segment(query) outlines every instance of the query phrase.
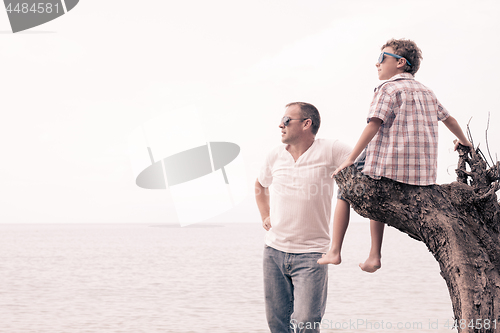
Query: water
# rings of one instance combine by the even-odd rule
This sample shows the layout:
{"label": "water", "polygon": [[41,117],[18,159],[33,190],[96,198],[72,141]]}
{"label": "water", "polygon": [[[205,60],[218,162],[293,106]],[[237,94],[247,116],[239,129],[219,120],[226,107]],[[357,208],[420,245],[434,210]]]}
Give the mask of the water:
{"label": "water", "polygon": [[[124,224],[118,225],[70,225],[0,224],[0,333],[139,332],[268,332],[264,309],[262,279],[262,256],[264,232],[260,224],[196,225],[183,228],[171,225]],[[383,250],[383,268],[375,274],[364,273],[356,265],[364,259],[369,247],[369,223],[351,223],[346,236],[342,266],[330,266],[329,297],[322,332],[450,332],[444,324],[453,317],[451,305],[446,285],[439,273],[439,267],[424,245],[392,228],[387,228]]]}

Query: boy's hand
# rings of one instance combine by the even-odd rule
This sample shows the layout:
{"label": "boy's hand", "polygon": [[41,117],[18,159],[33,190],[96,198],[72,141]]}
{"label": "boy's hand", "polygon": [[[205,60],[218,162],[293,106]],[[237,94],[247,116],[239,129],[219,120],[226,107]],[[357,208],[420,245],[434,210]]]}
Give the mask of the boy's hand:
{"label": "boy's hand", "polygon": [[342,170],[351,165],[354,164],[354,161],[347,159],[334,171],[331,177],[332,178]]}
{"label": "boy's hand", "polygon": [[460,145],[471,147],[469,148],[473,149],[472,143],[467,140],[466,142],[462,142],[461,140],[456,139],[453,141],[455,145],[454,147],[454,151],[458,150],[457,149],[459,144],[462,144]]}
{"label": "boy's hand", "polygon": [[268,215],[268,217],[264,219],[262,224],[264,229],[267,231],[269,231],[271,229],[271,225],[270,218]]}

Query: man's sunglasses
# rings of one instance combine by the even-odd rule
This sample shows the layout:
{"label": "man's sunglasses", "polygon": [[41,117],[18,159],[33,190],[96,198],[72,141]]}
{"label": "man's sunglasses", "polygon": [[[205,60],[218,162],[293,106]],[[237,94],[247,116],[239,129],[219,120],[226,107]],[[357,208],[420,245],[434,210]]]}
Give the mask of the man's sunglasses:
{"label": "man's sunglasses", "polygon": [[401,56],[394,54],[386,52],[382,52],[379,57],[378,59],[378,63],[382,63],[384,60],[384,55],[388,55],[394,57],[398,59],[405,59],[408,65],[411,66],[412,66],[410,62],[405,58]]}
{"label": "man's sunglasses", "polygon": [[307,119],[311,119],[309,118],[297,119],[293,119],[287,116],[284,116],[281,121],[281,122],[285,127],[288,126],[291,120],[299,120],[303,121]]}

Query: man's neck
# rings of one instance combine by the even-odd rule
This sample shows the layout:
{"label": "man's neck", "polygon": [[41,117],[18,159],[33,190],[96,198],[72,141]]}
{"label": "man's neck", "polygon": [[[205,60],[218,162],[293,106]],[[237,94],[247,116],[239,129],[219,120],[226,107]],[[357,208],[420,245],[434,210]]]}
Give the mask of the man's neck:
{"label": "man's neck", "polygon": [[308,150],[313,143],[315,139],[314,135],[313,137],[310,138],[306,140],[302,140],[302,141],[296,144],[290,144],[286,146],[287,151],[291,154],[295,161],[305,152]]}

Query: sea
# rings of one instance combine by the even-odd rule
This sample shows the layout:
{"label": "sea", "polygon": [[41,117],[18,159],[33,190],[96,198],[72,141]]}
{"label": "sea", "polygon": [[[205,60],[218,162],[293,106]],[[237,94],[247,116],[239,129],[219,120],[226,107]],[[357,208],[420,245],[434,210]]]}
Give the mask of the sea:
{"label": "sea", "polygon": [[[263,289],[262,260],[265,231],[259,223],[216,223],[186,226],[165,224],[0,224],[0,333],[59,333],[110,332],[123,333],[210,332],[269,332],[265,316]],[[342,264],[329,267],[329,287],[327,307],[321,326],[323,332],[454,332],[452,307],[446,284],[440,273],[439,265],[423,244],[390,227],[386,228],[383,246],[382,269],[372,274],[362,272],[357,265],[367,257],[370,243],[368,221],[350,223],[344,243]]]}

